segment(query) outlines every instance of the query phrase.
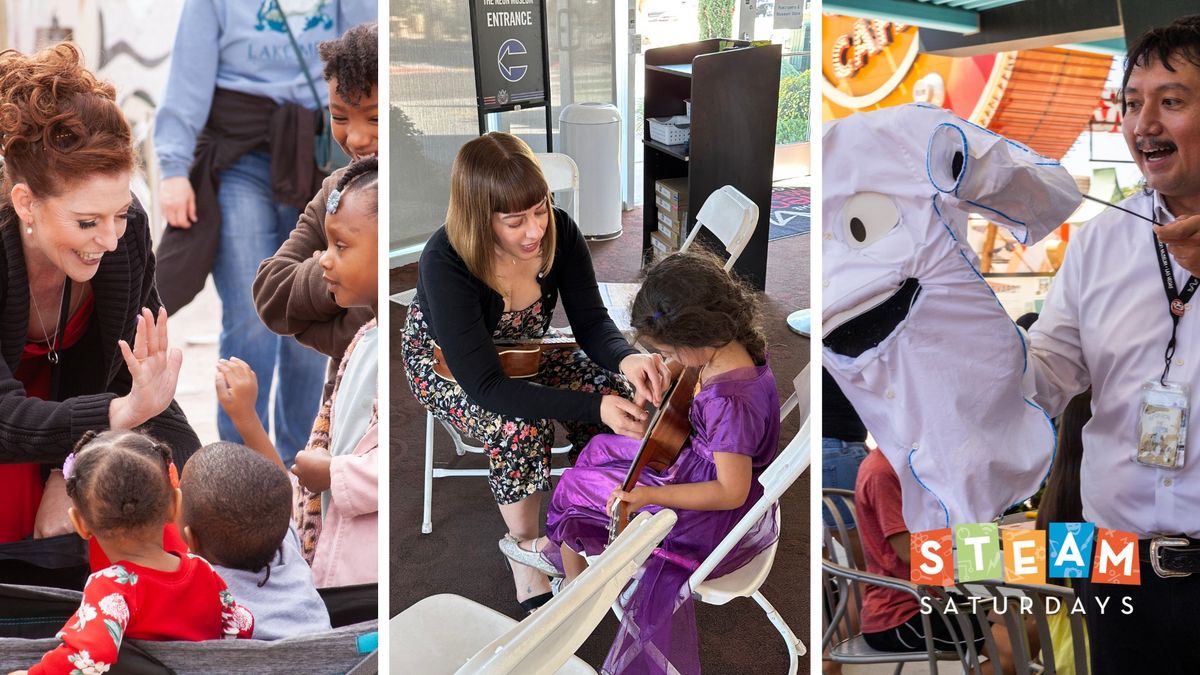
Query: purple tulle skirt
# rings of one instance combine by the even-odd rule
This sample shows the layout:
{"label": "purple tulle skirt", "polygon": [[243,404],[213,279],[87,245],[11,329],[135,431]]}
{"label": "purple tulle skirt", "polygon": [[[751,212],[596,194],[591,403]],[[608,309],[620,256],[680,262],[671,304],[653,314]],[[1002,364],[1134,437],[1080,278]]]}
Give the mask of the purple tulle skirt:
{"label": "purple tulle skirt", "polygon": [[[677,510],[678,521],[656,551],[634,577],[634,587],[621,595],[624,619],[601,672],[608,674],[640,674],[665,675],[673,670],[685,675],[700,673],[698,642],[689,577],[761,496],[762,490],[757,478],[763,467],[755,465],[750,495],[741,507],[724,511]],[[587,446],[574,467],[564,473],[552,496],[547,523],[547,534],[553,544],[542,555],[562,570],[560,544],[565,543],[573,550],[588,555],[600,555],[608,541],[606,503],[610,493],[622,482],[640,443],[636,440],[612,435],[600,435]],[[690,441],[672,466],[661,474],[646,470],[638,484],[653,485],[703,482],[716,479],[712,454]],[[712,573],[713,579],[739,569],[776,541],[778,534],[773,510],[754,527]],[[642,510],[654,513],[662,507],[651,505]]]}

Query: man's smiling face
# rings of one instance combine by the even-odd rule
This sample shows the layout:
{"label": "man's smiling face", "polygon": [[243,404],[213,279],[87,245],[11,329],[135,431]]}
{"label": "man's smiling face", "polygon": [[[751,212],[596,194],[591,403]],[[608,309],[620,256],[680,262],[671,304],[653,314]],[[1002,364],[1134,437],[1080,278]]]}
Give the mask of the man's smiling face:
{"label": "man's smiling face", "polygon": [[1180,55],[1173,55],[1170,60],[1171,70],[1156,58],[1133,68],[1124,92],[1126,108],[1122,123],[1122,131],[1132,155],[1150,187],[1161,193],[1177,216],[1200,212],[1200,67]]}

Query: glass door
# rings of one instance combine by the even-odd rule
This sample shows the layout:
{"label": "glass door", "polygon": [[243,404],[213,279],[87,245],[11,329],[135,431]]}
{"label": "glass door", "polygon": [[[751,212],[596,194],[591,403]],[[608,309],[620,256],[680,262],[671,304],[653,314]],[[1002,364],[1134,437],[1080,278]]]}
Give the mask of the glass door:
{"label": "glass door", "polygon": [[700,0],[626,0],[624,11],[618,18],[617,34],[624,36],[624,49],[617,52],[627,54],[624,67],[618,67],[618,107],[622,115],[622,159],[622,196],[627,210],[643,202],[642,168],[643,164],[642,139],[644,124],[644,67],[643,52],[647,49],[697,41],[701,38]]}

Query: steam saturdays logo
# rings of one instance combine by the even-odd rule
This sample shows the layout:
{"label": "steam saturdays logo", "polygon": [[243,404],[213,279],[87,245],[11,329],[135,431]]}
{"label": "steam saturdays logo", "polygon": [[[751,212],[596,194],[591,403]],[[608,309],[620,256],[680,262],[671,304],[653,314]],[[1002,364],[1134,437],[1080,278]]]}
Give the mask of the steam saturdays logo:
{"label": "steam saturdays logo", "polygon": [[1130,533],[1100,528],[1091,523],[1049,523],[1049,530],[1001,529],[994,523],[979,523],[914,533],[910,540],[910,578],[913,583],[946,587],[954,585],[956,576],[960,583],[1003,579],[1005,583],[1046,584],[1048,578],[1090,578],[1093,583],[1141,585],[1138,537]]}

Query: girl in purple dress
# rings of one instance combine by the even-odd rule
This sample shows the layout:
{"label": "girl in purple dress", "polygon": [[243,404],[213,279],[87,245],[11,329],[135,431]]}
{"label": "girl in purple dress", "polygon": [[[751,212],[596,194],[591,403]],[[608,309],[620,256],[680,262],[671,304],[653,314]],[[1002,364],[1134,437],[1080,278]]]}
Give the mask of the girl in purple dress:
{"label": "girl in purple dress", "polygon": [[[584,449],[574,467],[565,472],[552,495],[546,527],[550,544],[543,555],[564,572],[568,584],[587,566],[583,556],[600,554],[608,542],[608,509],[617,499],[629,502],[631,512],[671,508],[679,514],[677,524],[637,576],[636,590],[622,599],[626,616],[603,669],[605,673],[668,673],[671,666],[680,673],[700,672],[689,577],[763,493],[757,478],[778,452],[780,404],[772,372],[766,362],[765,341],[756,297],[727,274],[718,259],[706,253],[678,253],[652,266],[632,308],[633,322],[642,342],[685,366],[700,368],[699,383],[689,414],[693,431],[673,464],[660,474],[647,468],[629,493],[618,489],[638,451],[639,440],[609,434],[596,436]],[[716,577],[739,568],[773,543],[777,535],[774,514],[770,513],[715,570]]]}

